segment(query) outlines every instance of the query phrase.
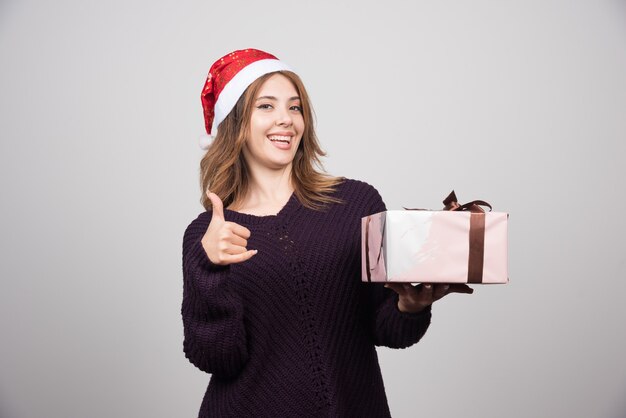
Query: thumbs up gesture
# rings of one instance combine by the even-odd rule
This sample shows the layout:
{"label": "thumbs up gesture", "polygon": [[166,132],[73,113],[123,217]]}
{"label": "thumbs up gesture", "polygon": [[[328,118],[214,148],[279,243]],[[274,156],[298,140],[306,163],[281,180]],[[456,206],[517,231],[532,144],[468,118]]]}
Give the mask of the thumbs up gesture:
{"label": "thumbs up gesture", "polygon": [[248,260],[257,253],[257,250],[247,250],[247,240],[251,234],[250,230],[236,223],[225,221],[223,204],[219,197],[214,193],[207,191],[207,195],[211,202],[213,208],[211,221],[201,241],[204,249],[210,261],[215,264],[220,265],[228,265],[234,263],[239,263]]}

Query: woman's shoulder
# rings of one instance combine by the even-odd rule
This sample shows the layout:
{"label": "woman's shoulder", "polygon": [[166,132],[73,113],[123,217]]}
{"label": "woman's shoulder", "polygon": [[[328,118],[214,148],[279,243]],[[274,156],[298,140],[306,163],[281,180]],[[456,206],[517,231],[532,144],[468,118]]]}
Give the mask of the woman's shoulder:
{"label": "woman's shoulder", "polygon": [[342,178],[342,182],[339,184],[338,191],[343,195],[347,194],[362,195],[369,195],[380,196],[378,190],[372,185],[362,180],[346,178]]}
{"label": "woman's shoulder", "polygon": [[184,234],[184,241],[192,240],[198,237],[204,235],[207,229],[212,217],[212,211],[204,211],[199,214],[187,227]]}
{"label": "woman's shoulder", "polygon": [[376,188],[370,184],[364,181],[355,179],[344,178],[342,183],[338,187],[336,196],[346,203],[358,208],[366,214],[369,214],[386,210],[382,197]]}

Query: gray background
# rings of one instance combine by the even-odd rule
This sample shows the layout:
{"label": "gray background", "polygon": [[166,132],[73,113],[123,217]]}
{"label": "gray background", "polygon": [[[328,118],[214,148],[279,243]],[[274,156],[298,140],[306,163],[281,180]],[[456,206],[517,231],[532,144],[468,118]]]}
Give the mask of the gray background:
{"label": "gray background", "polygon": [[318,117],[318,129],[330,173],[366,180],[378,188],[390,209],[410,206],[436,208],[453,187],[461,200],[487,199],[499,210],[510,212],[510,285],[477,287],[474,296],[453,295],[435,304],[431,329],[419,344],[407,350],[378,350],[394,417],[626,417],[625,259],[624,168],[626,121],[626,4],[617,0],[561,1],[386,1],[247,2],[58,0],[54,2],[3,0],[0,4],[0,191],[1,261],[0,270],[0,417],[190,417],[196,414],[209,377],[187,362],[182,351],[181,296],[181,241],[184,228],[199,212],[197,136],[204,131],[199,96],[210,63],[230,50],[254,46],[272,52],[296,68],[308,86]]}

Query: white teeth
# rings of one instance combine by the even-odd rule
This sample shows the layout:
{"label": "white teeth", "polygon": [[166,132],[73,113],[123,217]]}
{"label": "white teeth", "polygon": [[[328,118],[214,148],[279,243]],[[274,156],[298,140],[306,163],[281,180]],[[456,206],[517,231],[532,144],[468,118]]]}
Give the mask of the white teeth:
{"label": "white teeth", "polygon": [[268,139],[271,141],[276,141],[283,142],[289,144],[291,139],[291,137],[289,136],[271,135],[273,136],[268,136]]}

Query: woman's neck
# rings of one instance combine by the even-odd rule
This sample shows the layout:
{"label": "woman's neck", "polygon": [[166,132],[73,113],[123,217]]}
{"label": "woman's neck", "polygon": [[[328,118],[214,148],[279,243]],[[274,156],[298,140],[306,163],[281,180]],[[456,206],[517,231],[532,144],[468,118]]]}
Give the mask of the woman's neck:
{"label": "woman's neck", "polygon": [[250,170],[248,189],[246,195],[241,201],[233,205],[232,209],[240,212],[259,216],[276,215],[285,205],[289,200],[294,190],[291,181],[291,165],[278,170]]}

